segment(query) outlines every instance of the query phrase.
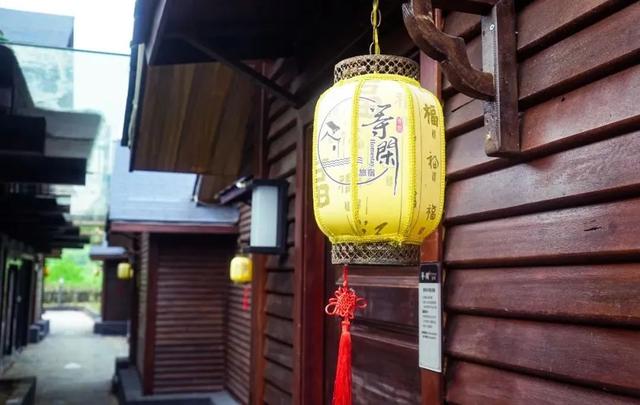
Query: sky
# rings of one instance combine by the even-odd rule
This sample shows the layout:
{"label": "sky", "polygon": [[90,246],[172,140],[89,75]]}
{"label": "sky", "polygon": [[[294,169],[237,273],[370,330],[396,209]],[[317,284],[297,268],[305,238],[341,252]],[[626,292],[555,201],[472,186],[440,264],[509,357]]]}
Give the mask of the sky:
{"label": "sky", "polygon": [[133,15],[135,0],[0,0],[0,8],[4,8],[27,11],[61,15],[74,16],[74,48],[98,51],[130,54],[129,45],[132,37],[133,21]]}

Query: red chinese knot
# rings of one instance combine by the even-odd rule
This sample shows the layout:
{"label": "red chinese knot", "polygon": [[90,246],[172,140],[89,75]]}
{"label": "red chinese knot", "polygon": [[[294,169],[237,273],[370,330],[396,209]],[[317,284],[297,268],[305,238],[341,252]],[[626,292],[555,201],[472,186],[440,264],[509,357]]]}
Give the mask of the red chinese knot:
{"label": "red chinese knot", "polygon": [[337,316],[348,322],[354,318],[356,308],[357,309],[362,309],[366,308],[367,304],[365,299],[357,296],[356,292],[348,286],[348,267],[344,265],[343,272],[343,283],[334,293],[335,296],[329,299],[329,303],[325,308],[326,313],[331,316]]}

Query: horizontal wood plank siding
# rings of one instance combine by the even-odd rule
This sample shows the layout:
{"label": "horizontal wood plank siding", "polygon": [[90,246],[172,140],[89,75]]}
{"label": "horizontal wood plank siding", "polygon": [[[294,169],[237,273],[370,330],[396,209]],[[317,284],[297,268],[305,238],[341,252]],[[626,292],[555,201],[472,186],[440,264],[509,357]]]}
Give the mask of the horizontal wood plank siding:
{"label": "horizontal wood plank siding", "polygon": [[[252,334],[251,323],[251,293],[248,298],[249,308],[244,310],[243,305],[244,288],[250,288],[230,282],[228,296],[226,325],[226,355],[225,384],[228,391],[242,404],[248,404],[250,399],[251,347],[251,338]],[[248,246],[251,223],[251,210],[248,204],[238,204],[240,217],[238,227],[240,232],[237,241],[238,248]]]}
{"label": "horizontal wood plank siding", "polygon": [[233,251],[233,240],[229,237],[189,236],[153,235],[153,239],[158,244],[156,302],[153,392],[157,394],[168,393],[212,392],[222,390],[225,382],[225,334],[228,288],[228,267],[230,256]]}
{"label": "horizontal wood plank siding", "polygon": [[150,252],[150,242],[148,233],[142,233],[140,239],[140,262],[139,271],[137,275],[137,279],[138,286],[137,291],[138,297],[137,332],[136,357],[135,361],[138,372],[143,383],[146,379],[145,366],[145,353],[147,345],[153,342],[146,342],[147,320],[146,312],[148,303],[148,284]]}
{"label": "horizontal wood plank siding", "polygon": [[[264,389],[263,402],[268,405],[292,404],[293,384],[294,329],[293,318],[293,307],[294,293],[293,282],[295,267],[295,241],[294,228],[295,224],[296,178],[298,174],[296,147],[301,134],[298,110],[270,95],[264,108],[266,117],[264,157],[266,164],[265,170],[267,178],[285,180],[289,183],[287,221],[287,245],[288,253],[284,255],[271,255],[266,258],[265,268],[266,272],[266,284],[264,304],[265,322],[263,340],[264,377]],[[272,66],[268,74],[284,87],[290,87],[296,75],[295,62],[282,60]]]}
{"label": "horizontal wood plank siding", "polygon": [[[640,254],[637,232],[640,226],[640,111],[637,107],[640,97],[640,29],[632,22],[640,18],[640,3],[614,0],[589,0],[578,2],[535,0],[518,4],[519,87],[522,155],[516,159],[488,158],[483,151],[482,103],[457,93],[447,81],[443,81],[448,135],[448,153],[445,249],[446,371],[446,401],[450,403],[559,404],[640,404],[638,343],[640,277],[637,270]],[[480,66],[477,19],[450,12],[444,25],[449,32],[465,33],[472,65]]]}

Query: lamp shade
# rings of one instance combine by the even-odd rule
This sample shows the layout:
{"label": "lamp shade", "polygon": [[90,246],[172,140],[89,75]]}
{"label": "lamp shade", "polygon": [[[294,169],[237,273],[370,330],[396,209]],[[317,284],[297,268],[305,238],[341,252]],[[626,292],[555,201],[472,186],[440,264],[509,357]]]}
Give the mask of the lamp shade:
{"label": "lamp shade", "polygon": [[117,278],[123,280],[128,280],[132,278],[133,276],[133,269],[129,262],[122,262],[118,264],[117,269]]}
{"label": "lamp shade", "polygon": [[240,284],[249,283],[252,281],[252,260],[248,257],[239,255],[234,257],[231,261],[230,266],[230,278],[232,282]]}
{"label": "lamp shade", "polygon": [[286,252],[286,232],[287,220],[286,216],[287,204],[287,182],[275,180],[255,180],[252,184],[251,213],[250,246],[246,250],[251,252],[277,254]]}
{"label": "lamp shade", "polygon": [[420,243],[439,225],[444,205],[445,157],[443,115],[441,105],[435,96],[420,86],[416,79],[418,70],[415,62],[405,58],[383,55],[370,55],[345,60],[336,66],[336,83],[321,96],[316,106],[313,139],[313,194],[315,218],[320,228],[332,242],[332,262],[337,263],[397,264],[418,264]]}

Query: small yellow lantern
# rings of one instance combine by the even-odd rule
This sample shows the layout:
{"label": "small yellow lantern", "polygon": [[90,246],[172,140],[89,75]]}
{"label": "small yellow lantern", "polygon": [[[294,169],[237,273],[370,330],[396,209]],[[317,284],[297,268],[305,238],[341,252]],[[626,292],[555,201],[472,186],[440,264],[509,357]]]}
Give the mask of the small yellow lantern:
{"label": "small yellow lantern", "polygon": [[238,255],[231,260],[230,267],[230,277],[231,281],[237,284],[244,284],[252,282],[252,262],[250,258],[246,256]]}
{"label": "small yellow lantern", "polygon": [[410,59],[394,56],[374,54],[346,59],[335,66],[335,85],[322,94],[316,106],[313,139],[313,193],[315,217],[319,227],[332,240],[332,263],[352,263],[409,265],[418,263],[420,244],[439,224],[444,206],[445,162],[444,128],[442,108],[435,96],[419,86],[418,80],[419,66]]}
{"label": "small yellow lantern", "polygon": [[132,278],[133,276],[133,269],[129,262],[122,262],[118,264],[117,269],[117,278],[121,280],[128,280]]}

